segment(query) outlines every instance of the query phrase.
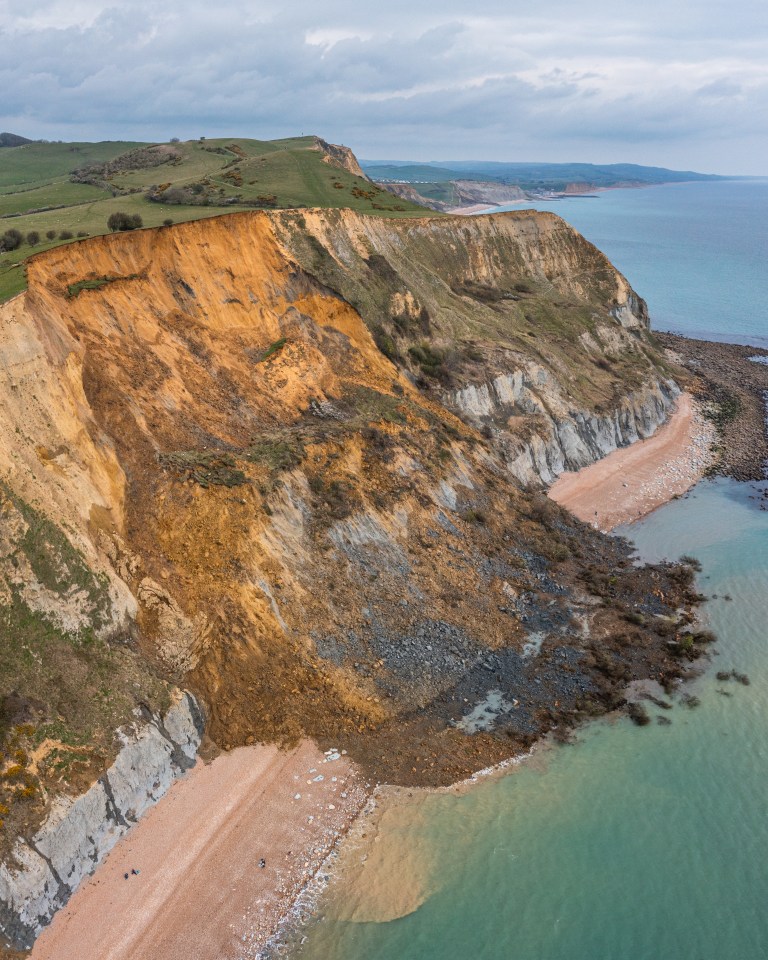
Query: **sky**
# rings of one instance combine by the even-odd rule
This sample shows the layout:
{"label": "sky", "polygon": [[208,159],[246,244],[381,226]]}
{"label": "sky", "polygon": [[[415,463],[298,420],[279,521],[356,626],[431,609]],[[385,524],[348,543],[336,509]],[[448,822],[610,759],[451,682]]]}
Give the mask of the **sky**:
{"label": "sky", "polygon": [[361,159],[632,162],[727,174],[768,174],[768,4],[763,0],[527,0],[440,0],[391,0],[373,5],[345,0],[53,0],[0,0],[0,129],[34,138],[167,140],[172,137],[248,136],[263,139],[313,133],[350,146]]}

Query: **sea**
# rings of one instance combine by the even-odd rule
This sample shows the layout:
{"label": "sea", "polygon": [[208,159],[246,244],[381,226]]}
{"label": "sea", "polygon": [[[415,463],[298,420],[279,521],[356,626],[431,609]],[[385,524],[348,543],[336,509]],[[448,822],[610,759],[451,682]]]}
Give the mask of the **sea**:
{"label": "sea", "polygon": [[[290,947],[292,960],[761,960],[768,957],[768,511],[764,510],[766,484],[717,479],[700,482],[689,494],[619,532],[634,541],[639,561],[693,555],[700,560],[699,588],[708,598],[701,611],[704,622],[719,636],[711,663],[670,711],[651,707],[652,723],[639,729],[626,719],[600,720],[580,730],[573,745],[549,745],[501,775],[481,777],[475,786],[445,791],[407,790],[383,799],[316,905],[315,914]],[[537,205],[562,215],[609,256],[648,303],[655,328],[768,347],[768,180],[696,183],[625,190]],[[717,679],[734,671],[743,679]]]}

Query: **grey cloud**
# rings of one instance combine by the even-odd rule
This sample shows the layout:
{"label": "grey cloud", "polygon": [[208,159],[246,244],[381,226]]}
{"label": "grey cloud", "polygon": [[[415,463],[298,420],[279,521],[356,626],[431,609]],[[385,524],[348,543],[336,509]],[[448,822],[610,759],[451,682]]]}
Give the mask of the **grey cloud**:
{"label": "grey cloud", "polygon": [[[169,1],[161,7],[139,0],[112,5],[84,0],[67,5],[57,1],[29,3],[23,11],[0,2],[0,127],[33,136],[118,138],[239,134],[263,137],[312,132],[349,143],[360,153],[427,159],[441,156],[510,159],[638,159],[638,151],[654,151],[644,162],[672,163],[688,145],[685,166],[710,168],[724,156],[714,145],[717,132],[732,144],[735,166],[751,154],[762,165],[766,150],[755,152],[754,119],[768,102],[768,13],[762,3],[742,0],[737,7],[715,0],[678,5],[671,11],[659,0],[639,5],[621,0],[586,0],[575,10],[571,1],[550,0],[544,15],[523,4],[445,1],[438,8],[421,0],[396,0],[378,7],[330,0],[322,5],[299,0],[286,8],[273,3]],[[325,30],[333,41],[313,44],[306,37]]]}

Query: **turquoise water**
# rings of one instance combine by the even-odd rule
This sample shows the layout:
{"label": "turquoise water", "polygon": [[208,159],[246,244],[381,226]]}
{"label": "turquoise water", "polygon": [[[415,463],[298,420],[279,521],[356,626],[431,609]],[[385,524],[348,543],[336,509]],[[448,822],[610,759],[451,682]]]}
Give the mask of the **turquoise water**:
{"label": "turquoise water", "polygon": [[[720,637],[711,668],[689,688],[702,701],[694,710],[679,704],[668,714],[672,724],[636,728],[626,720],[598,723],[580,732],[577,746],[548,748],[506,776],[485,781],[472,789],[438,794],[422,792],[384,804],[381,822],[370,821],[362,848],[350,844],[339,882],[320,903],[320,917],[302,932],[306,942],[292,949],[296,960],[759,960],[768,956],[768,514],[759,509],[760,487],[721,480],[702,483],[687,497],[670,504],[627,531],[646,559],[694,554],[702,560],[701,590],[718,597],[705,604],[704,617]],[[537,205],[560,214],[608,254],[648,301],[654,326],[701,337],[768,345],[768,181],[689,184],[601,193],[598,199],[575,199]],[[716,681],[715,672],[734,669],[751,676],[751,685]]]}
{"label": "turquoise water", "polygon": [[[727,340],[768,347],[768,180],[703,182],[599,192],[594,199],[580,197],[530,204],[536,209],[553,211],[564,218],[604,252],[648,302],[654,329],[675,331],[696,338]],[[520,203],[499,209],[521,209]]]}
{"label": "turquoise water", "polygon": [[[723,480],[703,482],[686,498],[671,503],[628,531],[646,559],[693,554],[702,560],[701,590],[719,596],[705,604],[705,617],[720,637],[712,667],[690,688],[702,701],[694,710],[679,704],[669,713],[672,724],[636,728],[626,720],[598,723],[581,732],[577,746],[551,748],[510,774],[457,794],[415,794],[380,828],[376,863],[364,886],[375,900],[412,885],[420,889],[405,917],[364,922],[344,920],[349,892],[331,892],[321,904],[322,918],[305,930],[306,942],[294,952],[300,960],[724,960],[757,960],[768,956],[768,515],[758,508],[757,486]],[[716,681],[714,672],[734,668],[751,676],[751,686]]]}

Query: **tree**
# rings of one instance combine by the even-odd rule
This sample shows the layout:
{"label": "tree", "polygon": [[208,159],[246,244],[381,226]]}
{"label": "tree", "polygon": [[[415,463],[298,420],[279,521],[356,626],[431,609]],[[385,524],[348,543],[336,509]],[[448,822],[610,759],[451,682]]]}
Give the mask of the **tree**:
{"label": "tree", "polygon": [[0,247],[4,251],[12,251],[20,247],[23,241],[23,236],[20,231],[13,229],[8,229],[0,238]]}
{"label": "tree", "polygon": [[140,228],[144,225],[140,214],[131,215],[124,212],[115,212],[108,217],[107,225],[111,232],[126,231]]}
{"label": "tree", "polygon": [[48,230],[46,233],[46,237],[49,241],[53,241],[56,237],[56,235],[57,235],[55,230]]}
{"label": "tree", "polygon": [[27,233],[26,240],[29,245],[35,247],[40,241],[40,234],[36,231],[31,231]]}

